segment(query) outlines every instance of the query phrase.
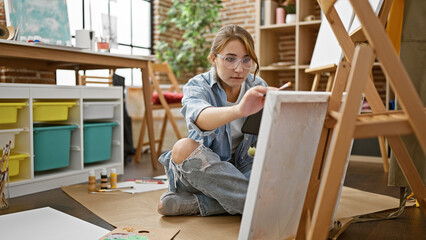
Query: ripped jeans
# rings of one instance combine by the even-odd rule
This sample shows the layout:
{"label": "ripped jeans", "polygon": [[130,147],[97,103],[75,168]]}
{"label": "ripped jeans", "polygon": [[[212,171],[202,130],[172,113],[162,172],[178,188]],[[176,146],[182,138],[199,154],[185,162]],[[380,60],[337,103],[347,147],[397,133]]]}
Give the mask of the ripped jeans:
{"label": "ripped jeans", "polygon": [[201,216],[206,216],[226,213],[233,214],[242,214],[246,197],[252,164],[252,160],[243,164],[235,162],[235,166],[227,161],[221,161],[220,157],[210,149],[206,147],[201,143],[198,148],[191,153],[188,158],[184,160],[181,164],[177,164],[170,158],[168,175],[170,182],[170,190],[174,192],[189,192],[194,194],[197,198]]}

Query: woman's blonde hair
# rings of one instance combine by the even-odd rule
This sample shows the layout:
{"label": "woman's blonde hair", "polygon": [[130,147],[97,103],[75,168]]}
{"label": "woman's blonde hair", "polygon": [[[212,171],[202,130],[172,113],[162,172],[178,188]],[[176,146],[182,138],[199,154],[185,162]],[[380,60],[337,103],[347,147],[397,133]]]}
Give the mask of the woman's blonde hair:
{"label": "woman's blonde hair", "polygon": [[254,74],[254,79],[259,71],[259,66],[258,59],[255,52],[254,45],[254,41],[250,33],[246,31],[246,30],[239,26],[234,24],[230,24],[223,27],[219,30],[214,39],[211,48],[208,58],[211,63],[211,57],[221,52],[225,46],[229,41],[235,40],[239,40],[245,47],[247,51],[249,56],[256,64],[256,68]]}

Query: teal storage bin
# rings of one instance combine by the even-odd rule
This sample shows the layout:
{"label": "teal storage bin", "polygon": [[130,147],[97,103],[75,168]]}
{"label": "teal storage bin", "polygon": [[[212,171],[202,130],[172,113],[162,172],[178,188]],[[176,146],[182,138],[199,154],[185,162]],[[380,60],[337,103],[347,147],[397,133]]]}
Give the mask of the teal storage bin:
{"label": "teal storage bin", "polygon": [[54,125],[38,124],[34,124],[34,130],[33,128],[34,138],[34,171],[41,171],[48,170],[65,167],[69,165],[70,153],[71,131],[79,126],[75,125]]}
{"label": "teal storage bin", "polygon": [[115,126],[119,124],[116,122],[106,122],[102,123],[83,123],[84,129],[84,163],[90,163],[107,160],[111,158],[112,129]]}

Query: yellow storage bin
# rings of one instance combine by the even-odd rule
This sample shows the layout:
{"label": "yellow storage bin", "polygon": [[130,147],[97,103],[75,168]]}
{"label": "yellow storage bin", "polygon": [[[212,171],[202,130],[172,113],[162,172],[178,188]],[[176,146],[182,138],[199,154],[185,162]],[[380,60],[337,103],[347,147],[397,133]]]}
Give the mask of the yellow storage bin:
{"label": "yellow storage bin", "polygon": [[17,115],[18,109],[20,109],[24,106],[26,106],[26,103],[24,102],[0,102],[0,124],[15,123],[17,122]]}
{"label": "yellow storage bin", "polygon": [[[19,174],[20,165],[20,161],[24,160],[26,158],[30,156],[26,153],[17,153],[11,152],[9,156],[9,175],[10,177],[15,176]],[[2,169],[3,172],[6,169]]]}
{"label": "yellow storage bin", "polygon": [[69,108],[77,104],[75,103],[77,102],[33,102],[33,121],[35,122],[46,121],[63,121],[68,120],[68,112]]}

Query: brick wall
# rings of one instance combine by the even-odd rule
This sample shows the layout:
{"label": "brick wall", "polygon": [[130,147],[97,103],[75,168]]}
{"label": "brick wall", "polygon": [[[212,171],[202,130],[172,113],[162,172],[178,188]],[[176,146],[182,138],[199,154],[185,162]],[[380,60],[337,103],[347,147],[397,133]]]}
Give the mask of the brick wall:
{"label": "brick wall", "polygon": [[40,71],[29,69],[16,69],[6,68],[2,67],[0,76],[1,82],[12,83],[21,83],[44,84],[56,84],[56,72],[54,71]]}
{"label": "brick wall", "polygon": [[[39,71],[27,69],[13,69],[2,67],[0,65],[0,82],[13,83],[17,83],[50,84],[56,84],[56,71]],[[5,14],[4,1],[0,0],[0,24],[6,25],[6,18]]]}
{"label": "brick wall", "polygon": [[6,19],[5,14],[4,1],[2,0],[0,0],[0,25],[6,25]]}
{"label": "brick wall", "polygon": [[223,8],[221,10],[220,14],[220,18],[222,22],[222,25],[232,24],[236,24],[246,29],[251,34],[255,40],[255,19],[256,15],[255,4],[256,0],[224,0],[222,4],[223,4]]}
{"label": "brick wall", "polygon": [[167,12],[170,8],[172,5],[172,1],[170,0],[154,0],[153,3],[153,31],[154,37],[153,35],[154,40],[153,45],[154,46],[157,41],[163,41],[171,43],[174,39],[178,39],[181,37],[182,33],[179,31],[175,29],[171,29],[168,31],[164,33],[160,33],[158,29],[158,25],[167,18]]}
{"label": "brick wall", "polygon": [[[237,24],[243,27],[248,31],[254,36],[255,32],[255,0],[224,0],[222,4],[223,4],[219,17],[221,21],[222,25],[233,24]],[[174,39],[179,38],[182,34],[178,31],[173,29],[165,33],[160,34],[157,28],[159,23],[165,19],[166,19],[168,10],[172,4],[171,0],[154,0],[154,43],[154,45],[156,41],[166,41],[170,42]],[[215,33],[208,37],[212,39]]]}

